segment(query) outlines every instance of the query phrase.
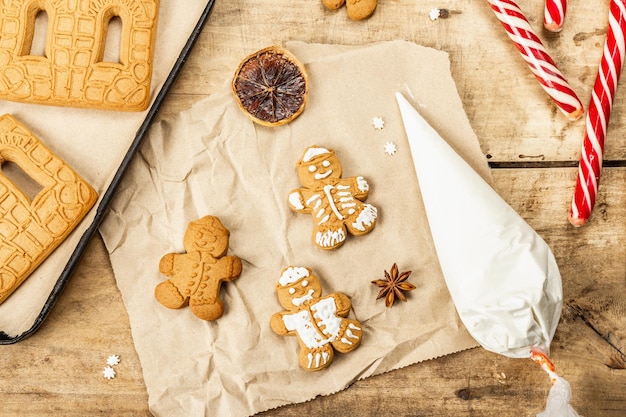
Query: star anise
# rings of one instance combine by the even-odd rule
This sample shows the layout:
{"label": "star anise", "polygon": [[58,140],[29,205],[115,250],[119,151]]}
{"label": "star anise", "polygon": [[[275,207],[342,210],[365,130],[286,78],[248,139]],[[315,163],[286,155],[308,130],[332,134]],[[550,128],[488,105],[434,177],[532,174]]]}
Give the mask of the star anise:
{"label": "star anise", "polygon": [[400,274],[396,263],[394,263],[389,274],[385,269],[385,279],[370,281],[381,289],[376,299],[378,299],[385,297],[385,303],[387,307],[392,307],[396,297],[405,302],[407,301],[404,291],[409,291],[415,289],[416,286],[406,281],[412,272],[411,270]]}

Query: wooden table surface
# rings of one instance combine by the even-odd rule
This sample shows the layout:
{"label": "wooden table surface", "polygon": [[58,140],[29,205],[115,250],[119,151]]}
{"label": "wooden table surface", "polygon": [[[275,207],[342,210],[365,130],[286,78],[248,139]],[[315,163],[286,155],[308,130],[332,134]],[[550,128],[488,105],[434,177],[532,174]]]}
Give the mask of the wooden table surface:
{"label": "wooden table surface", "polygon": [[[561,375],[572,384],[574,408],[583,416],[626,417],[626,138],[626,85],[618,89],[606,143],[605,165],[597,204],[591,221],[582,228],[573,228],[567,220],[584,129],[584,120],[567,121],[539,86],[484,0],[380,0],[376,13],[368,21],[350,22],[344,9],[327,11],[319,0],[217,0],[211,16],[158,118],[169,118],[215,91],[228,80],[242,57],[263,47],[296,39],[307,42],[357,45],[386,40],[404,39],[449,52],[453,76],[470,122],[491,165],[496,189],[552,247],[562,272],[564,297],[563,314],[552,345],[552,357]],[[36,334],[14,345],[0,347],[0,415],[5,416],[149,416],[147,395],[127,316],[104,245],[98,235],[92,241],[81,263],[47,320]],[[381,416],[532,416],[543,410],[550,384],[545,373],[528,359],[510,359],[476,348],[360,381],[340,393],[265,413],[278,416],[366,415]],[[586,106],[589,101],[606,33],[608,1],[595,0],[570,2],[565,28],[560,34],[549,34],[542,29],[543,0],[519,0],[520,5],[540,35],[546,47]],[[116,379],[108,381],[101,376],[108,356],[114,354],[121,357]],[[435,7],[452,10],[449,19],[429,20],[429,11]]]}

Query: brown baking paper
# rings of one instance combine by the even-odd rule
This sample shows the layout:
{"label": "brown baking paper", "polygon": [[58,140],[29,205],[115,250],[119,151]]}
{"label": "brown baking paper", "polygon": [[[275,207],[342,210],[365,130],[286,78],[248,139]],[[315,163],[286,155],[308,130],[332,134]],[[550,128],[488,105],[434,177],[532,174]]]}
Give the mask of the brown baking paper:
{"label": "brown baking paper", "polygon": [[[459,320],[440,272],[394,92],[401,91],[412,100],[424,116],[485,178],[490,178],[487,166],[465,114],[449,70],[448,54],[400,40],[355,48],[289,43],[286,47],[304,62],[309,75],[310,93],[306,110],[290,124],[275,128],[256,126],[238,109],[228,85],[175,118],[154,126],[101,228],[129,315],[135,345],[141,360],[151,411],[157,416],[249,415],[279,406],[337,392],[359,379],[476,346]],[[298,367],[298,339],[274,334],[269,325],[271,315],[282,310],[274,289],[282,268],[290,265],[310,267],[320,278],[325,293],[342,292],[352,299],[351,317],[363,324],[364,334],[360,347],[347,354],[336,353],[333,363],[323,371],[312,373]],[[359,237],[349,236],[345,244],[335,252],[316,250],[311,239],[313,223],[309,215],[295,214],[287,205],[288,192],[300,186],[294,166],[308,146],[315,144],[334,149],[342,164],[344,177],[363,175],[371,186],[367,202],[379,208],[379,220],[372,233]],[[231,233],[229,254],[242,258],[244,271],[237,280],[223,285],[221,293],[226,309],[224,315],[212,323],[196,318],[188,308],[169,310],[154,300],[154,287],[167,278],[158,273],[159,258],[169,252],[183,252],[182,239],[188,222],[209,214],[218,216]],[[386,308],[383,300],[376,300],[379,289],[369,281],[381,278],[396,262],[401,271],[413,270],[409,280],[418,288],[408,294],[408,301]],[[384,152],[385,142],[395,142],[398,152],[391,157]],[[382,117],[386,123],[382,130],[374,129],[372,117]]]}
{"label": "brown baking paper", "polygon": [[[0,101],[0,114],[10,113],[18,119],[54,153],[68,164],[99,193],[100,198],[92,210],[68,237],[0,307],[0,330],[11,336],[19,335],[30,329],[37,318],[82,235],[94,218],[98,204],[113,178],[148,111],[138,112],[122,112],[27,104],[4,101]],[[183,9],[175,0],[162,0],[160,4],[151,89],[152,101],[161,88],[208,2],[189,2]]]}

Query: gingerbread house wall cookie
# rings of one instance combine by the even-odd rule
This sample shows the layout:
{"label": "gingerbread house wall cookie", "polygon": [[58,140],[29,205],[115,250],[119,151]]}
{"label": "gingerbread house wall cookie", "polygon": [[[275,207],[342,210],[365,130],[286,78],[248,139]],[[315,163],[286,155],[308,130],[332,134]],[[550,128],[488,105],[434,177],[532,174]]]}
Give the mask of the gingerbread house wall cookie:
{"label": "gingerbread house wall cookie", "polygon": [[74,229],[95,203],[98,194],[76,172],[38,140],[31,132],[12,116],[4,115],[0,117],[0,169],[5,162],[12,162],[33,180],[40,185],[41,189],[32,199],[18,187],[0,170],[0,302],[1,304],[70,233]]}
{"label": "gingerbread house wall cookie", "polygon": [[[0,2],[0,99],[40,104],[128,111],[140,111],[146,109],[150,100],[150,88],[159,4],[159,0],[13,0]],[[121,22],[121,36],[119,48],[119,62],[103,62],[107,33],[111,19],[118,17]],[[41,12],[47,15],[45,50],[43,56],[31,54],[36,19]]]}

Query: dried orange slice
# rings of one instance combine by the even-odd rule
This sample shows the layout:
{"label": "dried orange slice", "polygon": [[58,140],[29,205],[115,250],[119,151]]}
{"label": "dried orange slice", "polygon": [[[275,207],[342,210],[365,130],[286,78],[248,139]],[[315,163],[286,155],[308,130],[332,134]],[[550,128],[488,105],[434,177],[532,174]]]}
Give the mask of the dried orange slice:
{"label": "dried orange slice", "polygon": [[235,73],[232,83],[232,89],[239,107],[256,123],[266,126],[277,126],[285,124],[295,119],[304,109],[307,100],[308,88],[307,76],[304,66],[287,50],[278,46],[271,46],[260,50],[246,57],[240,64]]}

